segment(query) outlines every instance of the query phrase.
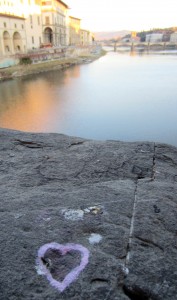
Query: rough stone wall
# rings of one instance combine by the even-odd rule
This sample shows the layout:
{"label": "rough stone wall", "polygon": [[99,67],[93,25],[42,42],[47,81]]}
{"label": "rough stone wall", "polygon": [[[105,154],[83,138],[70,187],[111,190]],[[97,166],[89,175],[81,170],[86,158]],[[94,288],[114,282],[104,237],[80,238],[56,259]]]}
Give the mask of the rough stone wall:
{"label": "rough stone wall", "polygon": [[177,164],[177,149],[172,146],[146,142],[128,143],[116,141],[95,141],[55,134],[36,134],[2,130],[0,132],[0,226],[1,230],[0,239],[1,266],[0,279],[0,300],[32,299],[39,300],[54,300],[58,299],[89,300],[107,299],[112,300],[140,299],[167,300],[177,299]]}

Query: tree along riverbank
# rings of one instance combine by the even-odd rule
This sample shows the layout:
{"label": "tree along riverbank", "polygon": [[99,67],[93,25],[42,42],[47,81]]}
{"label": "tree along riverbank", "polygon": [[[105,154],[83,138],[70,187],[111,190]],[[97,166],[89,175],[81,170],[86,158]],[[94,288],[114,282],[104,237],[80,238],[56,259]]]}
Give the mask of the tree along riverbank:
{"label": "tree along riverbank", "polygon": [[79,64],[88,63],[89,63],[95,60],[104,55],[107,52],[101,49],[99,52],[94,53],[90,53],[73,57],[63,57],[59,59],[55,60],[48,60],[44,62],[41,62],[33,64],[19,64],[11,67],[0,69],[0,82],[6,80],[13,79],[18,77],[30,75],[53,70],[65,69],[71,66]]}

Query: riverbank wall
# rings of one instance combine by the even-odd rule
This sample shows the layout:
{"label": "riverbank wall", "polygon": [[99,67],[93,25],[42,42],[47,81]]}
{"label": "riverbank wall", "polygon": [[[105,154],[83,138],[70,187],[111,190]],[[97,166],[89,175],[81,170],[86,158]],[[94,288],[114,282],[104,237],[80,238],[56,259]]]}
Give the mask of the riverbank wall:
{"label": "riverbank wall", "polygon": [[[0,81],[8,80],[13,78],[35,74],[52,70],[57,69],[62,69],[67,68],[73,65],[78,64],[91,62],[96,59],[105,54],[105,53],[100,47],[96,46],[91,47],[70,47],[64,50],[60,49],[51,49],[53,48],[37,51],[39,52],[35,51],[28,55],[17,55],[14,59],[12,64],[12,58],[7,58],[8,61],[11,60],[12,66],[8,67],[0,67]],[[25,58],[29,59],[31,63],[29,64],[19,63]],[[2,62],[4,64],[5,59],[3,59]]]}
{"label": "riverbank wall", "polygon": [[0,129],[0,222],[1,230],[0,241],[1,261],[0,284],[0,299],[25,300],[37,299],[64,300],[96,300],[100,299],[119,300],[139,299],[166,300],[177,299],[176,289],[177,269],[177,148],[169,145],[149,142],[94,141],[58,134],[36,134]]}

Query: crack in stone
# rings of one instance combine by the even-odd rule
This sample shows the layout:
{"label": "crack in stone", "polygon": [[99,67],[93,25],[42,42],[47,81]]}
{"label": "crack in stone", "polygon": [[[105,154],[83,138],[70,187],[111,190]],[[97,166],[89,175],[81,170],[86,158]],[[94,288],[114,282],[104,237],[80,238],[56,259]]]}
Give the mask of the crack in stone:
{"label": "crack in stone", "polygon": [[72,148],[70,147],[81,145],[85,143],[85,141],[77,141],[79,142],[74,142],[69,145],[68,148]]}
{"label": "crack in stone", "polygon": [[137,236],[135,236],[135,238],[145,243],[146,244],[151,245],[161,250],[162,251],[164,251],[164,249],[156,243],[151,240]]}
{"label": "crack in stone", "polygon": [[42,148],[45,146],[41,143],[37,143],[32,141],[26,141],[18,139],[16,139],[15,142],[17,142],[18,145],[20,145],[24,146],[28,148]]}
{"label": "crack in stone", "polygon": [[134,196],[134,200],[133,207],[132,216],[131,220],[130,227],[129,239],[127,247],[127,253],[125,261],[125,266],[126,268],[128,264],[130,259],[131,246],[133,237],[133,233],[134,227],[135,216],[137,201],[137,195],[138,179],[136,182]]}
{"label": "crack in stone", "polygon": [[155,143],[154,144],[154,148],[153,161],[152,172],[151,181],[154,181],[155,180],[156,168],[156,147],[157,147]]}

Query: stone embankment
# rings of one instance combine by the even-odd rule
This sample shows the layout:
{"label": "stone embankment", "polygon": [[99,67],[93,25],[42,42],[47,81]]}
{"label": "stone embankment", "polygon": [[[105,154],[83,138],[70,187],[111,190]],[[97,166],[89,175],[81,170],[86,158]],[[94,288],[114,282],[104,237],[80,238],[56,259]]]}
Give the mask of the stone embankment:
{"label": "stone embankment", "polygon": [[13,79],[19,77],[45,72],[53,70],[62,70],[74,65],[88,63],[94,61],[106,53],[99,47],[97,49],[96,47],[91,51],[83,52],[76,51],[77,50],[76,48],[74,53],[70,53],[65,55],[67,56],[56,59],[49,59],[45,61],[42,62],[40,61],[36,63],[24,65],[20,65],[20,64],[6,68],[1,68],[0,71],[0,82],[6,80]]}
{"label": "stone embankment", "polygon": [[0,129],[0,135],[0,245],[1,261],[0,284],[0,300],[21,300],[54,300],[58,299],[67,300],[102,300],[126,300],[130,299],[177,300],[177,148],[164,144],[144,142],[94,141],[57,134],[34,134]]}
{"label": "stone embankment", "polygon": [[35,74],[42,73],[40,72],[45,72],[53,70],[62,70],[74,65],[84,63],[84,61],[83,59],[78,57],[79,58],[70,58],[62,59],[64,58],[54,61],[48,61],[40,63],[28,65],[19,65],[3,69],[1,69],[0,74],[0,81],[2,81],[12,79],[19,77]]}

